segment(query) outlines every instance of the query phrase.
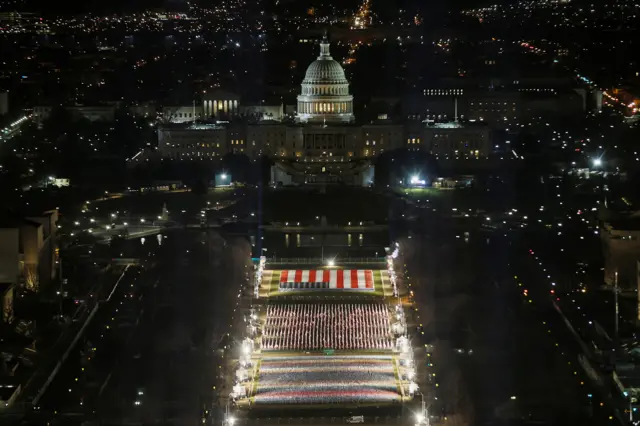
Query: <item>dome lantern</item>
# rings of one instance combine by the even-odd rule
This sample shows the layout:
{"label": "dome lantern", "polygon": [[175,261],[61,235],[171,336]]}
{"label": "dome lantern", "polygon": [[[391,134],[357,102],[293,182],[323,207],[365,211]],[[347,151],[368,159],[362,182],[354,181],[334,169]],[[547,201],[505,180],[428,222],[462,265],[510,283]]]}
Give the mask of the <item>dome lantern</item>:
{"label": "dome lantern", "polygon": [[326,32],[325,33],[322,40],[320,44],[320,56],[317,58],[320,59],[332,60],[332,58],[330,55],[329,43]]}

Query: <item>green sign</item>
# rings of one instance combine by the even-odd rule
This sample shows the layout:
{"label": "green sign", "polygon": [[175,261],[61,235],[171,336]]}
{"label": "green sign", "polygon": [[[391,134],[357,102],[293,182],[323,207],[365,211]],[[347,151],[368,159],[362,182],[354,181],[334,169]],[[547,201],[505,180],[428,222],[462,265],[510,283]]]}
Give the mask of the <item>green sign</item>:
{"label": "green sign", "polygon": [[324,352],[324,355],[334,355],[335,351],[334,349],[326,349],[322,352]]}

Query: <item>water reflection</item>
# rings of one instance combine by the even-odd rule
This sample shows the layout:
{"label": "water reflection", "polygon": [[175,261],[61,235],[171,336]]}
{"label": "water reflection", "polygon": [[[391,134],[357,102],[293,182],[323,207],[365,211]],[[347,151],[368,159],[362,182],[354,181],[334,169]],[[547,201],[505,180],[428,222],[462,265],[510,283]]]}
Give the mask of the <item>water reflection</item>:
{"label": "water reflection", "polygon": [[[331,252],[346,254],[353,256],[362,256],[367,255],[372,256],[383,248],[389,245],[389,235],[387,231],[358,233],[340,233],[335,231],[330,233],[312,232],[288,233],[266,231],[260,239],[252,235],[250,239],[256,251],[267,248],[269,253],[277,252],[278,256],[289,257],[300,257],[307,253],[312,256],[317,250],[319,254],[322,248]],[[261,247],[256,244],[256,240],[261,243]]]}

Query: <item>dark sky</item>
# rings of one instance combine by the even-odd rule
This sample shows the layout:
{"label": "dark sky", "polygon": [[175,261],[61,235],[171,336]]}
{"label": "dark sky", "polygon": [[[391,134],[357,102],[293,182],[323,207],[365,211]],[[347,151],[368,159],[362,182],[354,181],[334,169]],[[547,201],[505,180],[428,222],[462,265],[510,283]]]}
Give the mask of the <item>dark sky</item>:
{"label": "dark sky", "polygon": [[168,4],[179,4],[183,1],[151,0],[68,0],[61,1],[39,0],[23,0],[25,4],[25,10],[37,11],[49,14],[68,14],[94,12],[95,13],[113,13],[130,11],[143,10],[151,8],[162,7]]}
{"label": "dark sky", "polygon": [[[90,12],[95,13],[113,13],[146,10],[150,8],[166,8],[177,11],[185,8],[185,0],[66,0],[62,1],[40,0],[8,0],[5,4],[11,3],[15,6],[8,9],[21,10],[27,10],[49,14],[69,14]],[[399,2],[408,8],[418,8],[425,14],[430,10],[457,9],[497,3],[503,3],[509,0],[404,0],[392,2],[383,0],[384,3],[389,3],[400,6]],[[203,5],[212,5],[225,0],[194,0]],[[309,0],[289,0],[295,2],[306,3],[313,3]],[[0,0],[0,9],[6,10],[8,8],[1,6],[4,1]],[[271,2],[274,0],[252,0]],[[336,0],[340,4],[344,4],[340,0]],[[23,5],[16,7],[15,3]]]}

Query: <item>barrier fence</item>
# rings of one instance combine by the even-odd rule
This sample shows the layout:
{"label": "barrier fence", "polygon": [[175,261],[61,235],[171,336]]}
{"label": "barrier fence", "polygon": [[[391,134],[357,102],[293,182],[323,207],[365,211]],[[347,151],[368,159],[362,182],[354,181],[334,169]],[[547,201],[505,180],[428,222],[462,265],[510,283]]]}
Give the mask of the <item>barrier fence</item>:
{"label": "barrier fence", "polygon": [[[331,259],[327,258],[311,258],[307,257],[301,258],[279,257],[274,256],[272,257],[267,257],[267,262],[271,264],[299,264],[321,265],[326,263]],[[386,261],[386,257],[339,257],[334,260],[336,265],[355,264],[378,263],[383,263]]]}

